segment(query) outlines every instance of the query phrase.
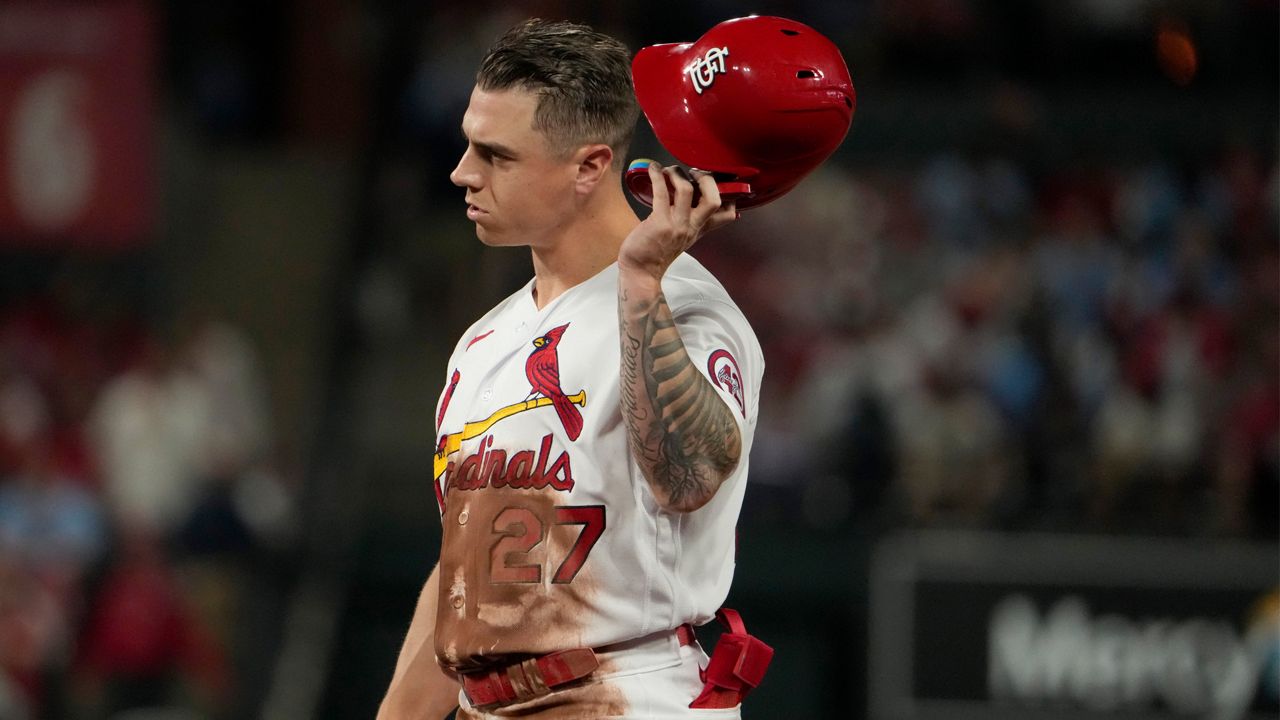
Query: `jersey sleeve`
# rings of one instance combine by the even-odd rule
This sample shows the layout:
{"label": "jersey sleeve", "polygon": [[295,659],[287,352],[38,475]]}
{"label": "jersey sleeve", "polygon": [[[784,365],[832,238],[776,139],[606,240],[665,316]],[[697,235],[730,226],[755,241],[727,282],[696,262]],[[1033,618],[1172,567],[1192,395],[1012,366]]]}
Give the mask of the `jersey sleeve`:
{"label": "jersey sleeve", "polygon": [[756,421],[764,362],[759,343],[741,311],[731,303],[715,300],[700,299],[673,308],[672,313],[689,358],[716,390],[736,418],[743,433],[744,443],[749,443]]}

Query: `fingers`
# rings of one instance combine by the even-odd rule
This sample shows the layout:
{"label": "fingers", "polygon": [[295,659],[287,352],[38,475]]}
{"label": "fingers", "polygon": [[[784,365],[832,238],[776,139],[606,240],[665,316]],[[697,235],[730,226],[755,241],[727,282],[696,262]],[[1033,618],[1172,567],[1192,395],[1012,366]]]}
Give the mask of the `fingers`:
{"label": "fingers", "polygon": [[718,187],[711,173],[699,170],[694,170],[694,176],[701,192],[701,197],[697,206],[694,210],[692,219],[695,226],[701,228],[708,222],[711,217],[721,209],[722,203]]}
{"label": "fingers", "polygon": [[[653,188],[653,210],[686,237],[685,246],[691,246],[698,236],[731,222],[738,216],[734,202],[724,203],[714,178],[708,171],[695,170],[691,172],[679,166],[664,167],[652,161],[647,169]],[[700,196],[694,206],[695,185]]]}
{"label": "fingers", "polygon": [[670,166],[665,168],[664,172],[675,191],[672,207],[672,220],[676,227],[689,227],[692,217],[693,187],[689,173],[683,168],[679,166]]}
{"label": "fingers", "polygon": [[662,166],[655,162],[650,162],[648,169],[648,175],[651,181],[653,200],[652,207],[655,214],[661,213],[664,217],[669,211],[670,197]]}
{"label": "fingers", "polygon": [[698,204],[693,211],[692,222],[696,229],[696,237],[713,231],[735,220],[739,216],[734,199],[725,201],[720,194],[719,188],[713,176],[705,171],[695,170],[694,175],[702,196]]}
{"label": "fingers", "polygon": [[723,205],[709,217],[702,230],[702,234],[709,233],[734,221],[739,217],[735,202],[731,200]]}

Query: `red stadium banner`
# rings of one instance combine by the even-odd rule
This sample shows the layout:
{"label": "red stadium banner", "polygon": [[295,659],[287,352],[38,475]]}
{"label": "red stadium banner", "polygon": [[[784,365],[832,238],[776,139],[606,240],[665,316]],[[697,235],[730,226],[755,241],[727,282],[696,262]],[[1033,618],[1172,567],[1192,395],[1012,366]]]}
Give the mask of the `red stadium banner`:
{"label": "red stadium banner", "polygon": [[66,247],[124,248],[146,241],[152,231],[155,213],[153,143],[154,22],[148,6],[142,2],[82,3],[18,3],[0,3],[0,246],[53,248]]}

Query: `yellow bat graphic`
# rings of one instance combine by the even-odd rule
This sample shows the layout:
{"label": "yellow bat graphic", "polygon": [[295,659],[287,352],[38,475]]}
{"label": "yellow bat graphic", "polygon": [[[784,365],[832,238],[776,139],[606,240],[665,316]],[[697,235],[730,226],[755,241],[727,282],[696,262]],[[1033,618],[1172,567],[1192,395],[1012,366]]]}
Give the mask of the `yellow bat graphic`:
{"label": "yellow bat graphic", "polygon": [[[482,435],[499,421],[511,416],[538,408],[552,405],[550,398],[540,397],[505,406],[497,410],[484,420],[466,423],[461,431],[448,434],[437,449],[434,458],[434,477],[437,481],[447,469],[449,456],[458,451],[462,442]],[[586,395],[585,389],[566,397],[573,403],[585,409]]]}

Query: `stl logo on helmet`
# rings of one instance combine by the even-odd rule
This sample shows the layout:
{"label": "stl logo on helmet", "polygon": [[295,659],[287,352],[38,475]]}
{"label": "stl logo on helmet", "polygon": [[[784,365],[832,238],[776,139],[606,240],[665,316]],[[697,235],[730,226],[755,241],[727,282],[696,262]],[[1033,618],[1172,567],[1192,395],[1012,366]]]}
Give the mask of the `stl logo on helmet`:
{"label": "stl logo on helmet", "polygon": [[696,93],[701,94],[705,88],[709,88],[713,83],[717,74],[726,72],[725,58],[730,54],[726,45],[725,47],[712,47],[701,57],[696,59],[693,63],[685,72],[689,75]]}

